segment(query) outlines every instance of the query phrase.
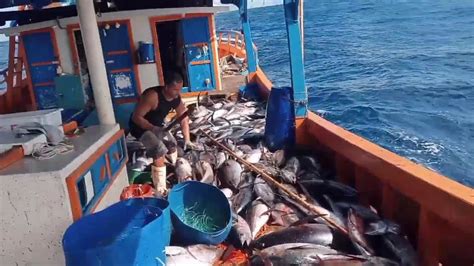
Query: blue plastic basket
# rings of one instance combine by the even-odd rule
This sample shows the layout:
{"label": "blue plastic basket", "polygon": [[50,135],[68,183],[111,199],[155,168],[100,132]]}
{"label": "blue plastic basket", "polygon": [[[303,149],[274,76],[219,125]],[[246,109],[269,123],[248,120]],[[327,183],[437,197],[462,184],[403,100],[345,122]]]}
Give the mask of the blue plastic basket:
{"label": "blue plastic basket", "polygon": [[159,265],[166,262],[165,247],[169,245],[171,230],[169,211],[166,201],[159,199],[129,199],[115,204],[99,212],[84,217],[72,224],[66,231],[62,242],[67,266],[84,265]]}
{"label": "blue plastic basket", "polygon": [[[195,181],[187,181],[174,186],[168,197],[170,203],[171,213],[171,217],[177,242],[184,245],[199,244],[205,244],[216,245],[224,241],[227,237],[231,229],[232,223],[231,209],[227,199],[223,193],[219,189],[214,186]],[[197,213],[203,213],[211,219],[212,223],[216,227],[212,231],[202,230],[202,228],[197,228],[185,223],[185,217],[190,209]]]}
{"label": "blue plastic basket", "polygon": [[283,87],[281,88],[272,88],[267,105],[265,131],[265,143],[268,149],[273,152],[277,150],[292,147],[295,143],[295,119],[294,106],[291,93],[292,91],[290,87]]}

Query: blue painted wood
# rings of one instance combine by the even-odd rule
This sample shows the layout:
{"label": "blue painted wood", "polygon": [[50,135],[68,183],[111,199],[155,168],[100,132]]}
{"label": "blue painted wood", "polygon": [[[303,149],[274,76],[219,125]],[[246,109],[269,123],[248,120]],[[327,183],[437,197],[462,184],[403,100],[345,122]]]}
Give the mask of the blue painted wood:
{"label": "blue painted wood", "polygon": [[[125,159],[125,152],[126,154],[124,139],[122,138],[112,145],[108,151],[107,152],[109,159],[110,164],[111,176],[113,176],[119,171],[122,164]],[[117,153],[118,157],[117,159],[116,155]]]}
{"label": "blue painted wood", "polygon": [[307,104],[308,100],[307,91],[305,84],[305,78],[303,56],[301,41],[301,35],[299,21],[299,0],[284,0],[285,19],[287,32],[290,60],[291,77],[293,92],[293,99],[295,103],[295,113],[296,117],[307,117]]}
{"label": "blue painted wood", "polygon": [[248,7],[247,0],[240,1],[239,8],[240,17],[242,25],[242,29],[244,36],[246,46],[245,46],[247,58],[248,65],[248,69],[249,73],[253,73],[256,72],[258,63],[257,60],[257,55],[254,49],[253,44],[251,33],[250,24],[248,17]]}
{"label": "blue painted wood", "polygon": [[54,80],[59,62],[55,54],[51,33],[49,31],[45,32],[36,32],[23,34],[22,38],[26,55],[36,101],[39,109],[45,109],[54,108],[58,106],[57,96],[54,84]]}
{"label": "blue painted wood", "polygon": [[103,179],[102,180],[100,179],[101,175],[102,169],[106,168],[106,163],[105,154],[101,156],[100,156],[98,160],[94,163],[90,170],[92,177],[94,192],[95,195],[101,195],[101,193],[104,188],[110,180],[109,172],[105,171],[105,175]]}
{"label": "blue painted wood", "polygon": [[61,75],[54,78],[57,93],[58,97],[58,106],[64,109],[75,109],[80,110],[84,108],[86,103],[85,92],[82,86],[81,80],[79,75]]}
{"label": "blue painted wood", "polygon": [[[190,92],[199,91],[212,90],[215,88],[216,80],[215,74],[213,70],[214,68],[214,60],[212,52],[208,20],[208,17],[199,17],[197,18],[185,19],[181,20],[181,26],[183,37],[185,52],[185,58],[188,72],[189,88]],[[192,62],[205,61],[209,59],[209,63],[193,65]]]}
{"label": "blue painted wood", "polygon": [[106,67],[111,95],[114,100],[126,98],[137,97],[137,80],[133,68],[133,52],[130,45],[129,33],[127,24],[121,24],[117,29],[113,23],[108,30],[105,25],[99,27],[100,36]]}

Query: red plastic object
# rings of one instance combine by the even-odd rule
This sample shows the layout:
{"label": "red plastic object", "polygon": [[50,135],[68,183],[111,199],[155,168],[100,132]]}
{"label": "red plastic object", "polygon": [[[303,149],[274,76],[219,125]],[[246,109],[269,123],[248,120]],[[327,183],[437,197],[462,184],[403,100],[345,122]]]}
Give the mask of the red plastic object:
{"label": "red plastic object", "polygon": [[133,198],[155,197],[155,191],[153,187],[151,185],[147,184],[133,184],[129,186],[128,186],[123,189],[121,194],[120,196],[120,200],[123,200]]}

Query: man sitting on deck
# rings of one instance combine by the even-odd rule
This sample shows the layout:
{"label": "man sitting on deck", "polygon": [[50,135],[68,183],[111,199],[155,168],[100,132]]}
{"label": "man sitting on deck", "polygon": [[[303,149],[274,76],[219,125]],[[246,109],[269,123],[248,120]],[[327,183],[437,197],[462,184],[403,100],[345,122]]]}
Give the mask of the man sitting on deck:
{"label": "man sitting on deck", "polygon": [[[176,161],[177,154],[176,145],[176,139],[163,129],[165,118],[172,109],[176,110],[178,117],[186,111],[186,107],[181,99],[180,95],[183,85],[183,80],[180,74],[176,73],[172,73],[166,77],[166,86],[158,86],[149,88],[144,91],[129,121],[130,134],[141,141],[147,149],[147,155],[154,159],[151,169],[153,182],[158,193],[162,194],[166,193],[166,176],[165,155],[168,154],[172,163]],[[190,140],[189,127],[189,120],[186,116],[181,122],[181,127],[185,143],[188,148],[194,147]]]}

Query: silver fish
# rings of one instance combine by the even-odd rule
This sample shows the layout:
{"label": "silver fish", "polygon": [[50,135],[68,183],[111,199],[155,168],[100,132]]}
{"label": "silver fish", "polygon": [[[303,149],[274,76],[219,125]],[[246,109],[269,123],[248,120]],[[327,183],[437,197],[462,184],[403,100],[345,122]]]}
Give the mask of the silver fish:
{"label": "silver fish", "polygon": [[275,199],[275,197],[274,193],[272,189],[267,183],[265,180],[260,177],[257,177],[254,182],[254,191],[256,195],[262,199],[267,205],[272,206]]}
{"label": "silver fish", "polygon": [[214,120],[224,116],[224,115],[228,113],[228,111],[224,109],[221,109],[214,111],[212,115],[212,120]]}
{"label": "silver fish", "polygon": [[221,151],[219,152],[215,155],[216,160],[215,163],[215,167],[218,168],[223,164],[221,163],[224,163],[227,158],[225,153]]}
{"label": "silver fish", "polygon": [[218,170],[218,177],[221,182],[226,186],[232,189],[238,189],[240,185],[242,182],[242,168],[240,164],[234,160],[229,159],[224,162]]}
{"label": "silver fish", "polygon": [[255,149],[248,152],[246,153],[244,157],[245,160],[250,163],[258,163],[260,160],[262,155],[262,151],[259,149]]}
{"label": "silver fish", "polygon": [[231,190],[228,188],[223,188],[219,190],[221,190],[221,191],[226,197],[227,198],[229,199],[232,198],[233,194],[232,190]]}
{"label": "silver fish", "polygon": [[288,226],[298,221],[302,218],[298,211],[284,203],[277,203],[274,207],[271,212],[271,216],[273,220],[273,224],[284,226]]}
{"label": "silver fish", "polygon": [[251,232],[252,239],[255,239],[256,236],[262,227],[267,223],[269,219],[269,215],[268,213],[269,207],[264,203],[260,200],[258,199],[254,201],[253,201],[251,206],[247,213],[246,218],[246,220],[249,224]]}
{"label": "silver fish", "polygon": [[294,183],[296,182],[297,174],[300,168],[300,164],[297,158],[296,157],[292,157],[286,161],[285,167],[281,170],[279,177],[283,180],[290,183]]}
{"label": "silver fish", "polygon": [[222,256],[223,250],[218,248],[214,246],[210,246],[201,244],[185,247],[173,246],[169,246],[165,247],[166,259],[166,265],[212,265]]}
{"label": "silver fish", "polygon": [[232,229],[237,237],[239,241],[241,246],[249,246],[251,241],[252,241],[252,237],[250,227],[248,223],[239,215],[237,215],[237,219],[235,223],[233,225]]}
{"label": "silver fish", "polygon": [[347,227],[350,239],[351,239],[355,247],[359,250],[362,255],[366,256],[370,256],[375,253],[372,247],[370,247],[364,235],[364,227],[363,220],[355,214],[355,212],[350,208],[348,212],[347,223]]}
{"label": "silver fish", "polygon": [[200,160],[195,166],[195,171],[198,182],[199,181],[203,183],[210,184],[214,184],[215,182],[213,169],[210,163],[206,161],[202,160]]}
{"label": "silver fish", "polygon": [[234,213],[240,213],[252,200],[252,185],[247,183],[244,183],[239,190],[239,192],[233,196],[231,200]]}
{"label": "silver fish", "polygon": [[330,248],[329,247],[316,244],[304,243],[284,243],[286,244],[282,244],[269,247],[264,249],[260,251],[260,253],[265,255],[266,256],[281,256],[285,254],[288,250],[303,249],[308,249],[312,250],[313,253],[318,254],[335,254],[339,253],[338,251]]}
{"label": "silver fish", "polygon": [[192,178],[192,170],[191,166],[188,161],[184,158],[178,158],[176,162],[175,169],[175,174],[177,178],[179,183],[189,180]]}

